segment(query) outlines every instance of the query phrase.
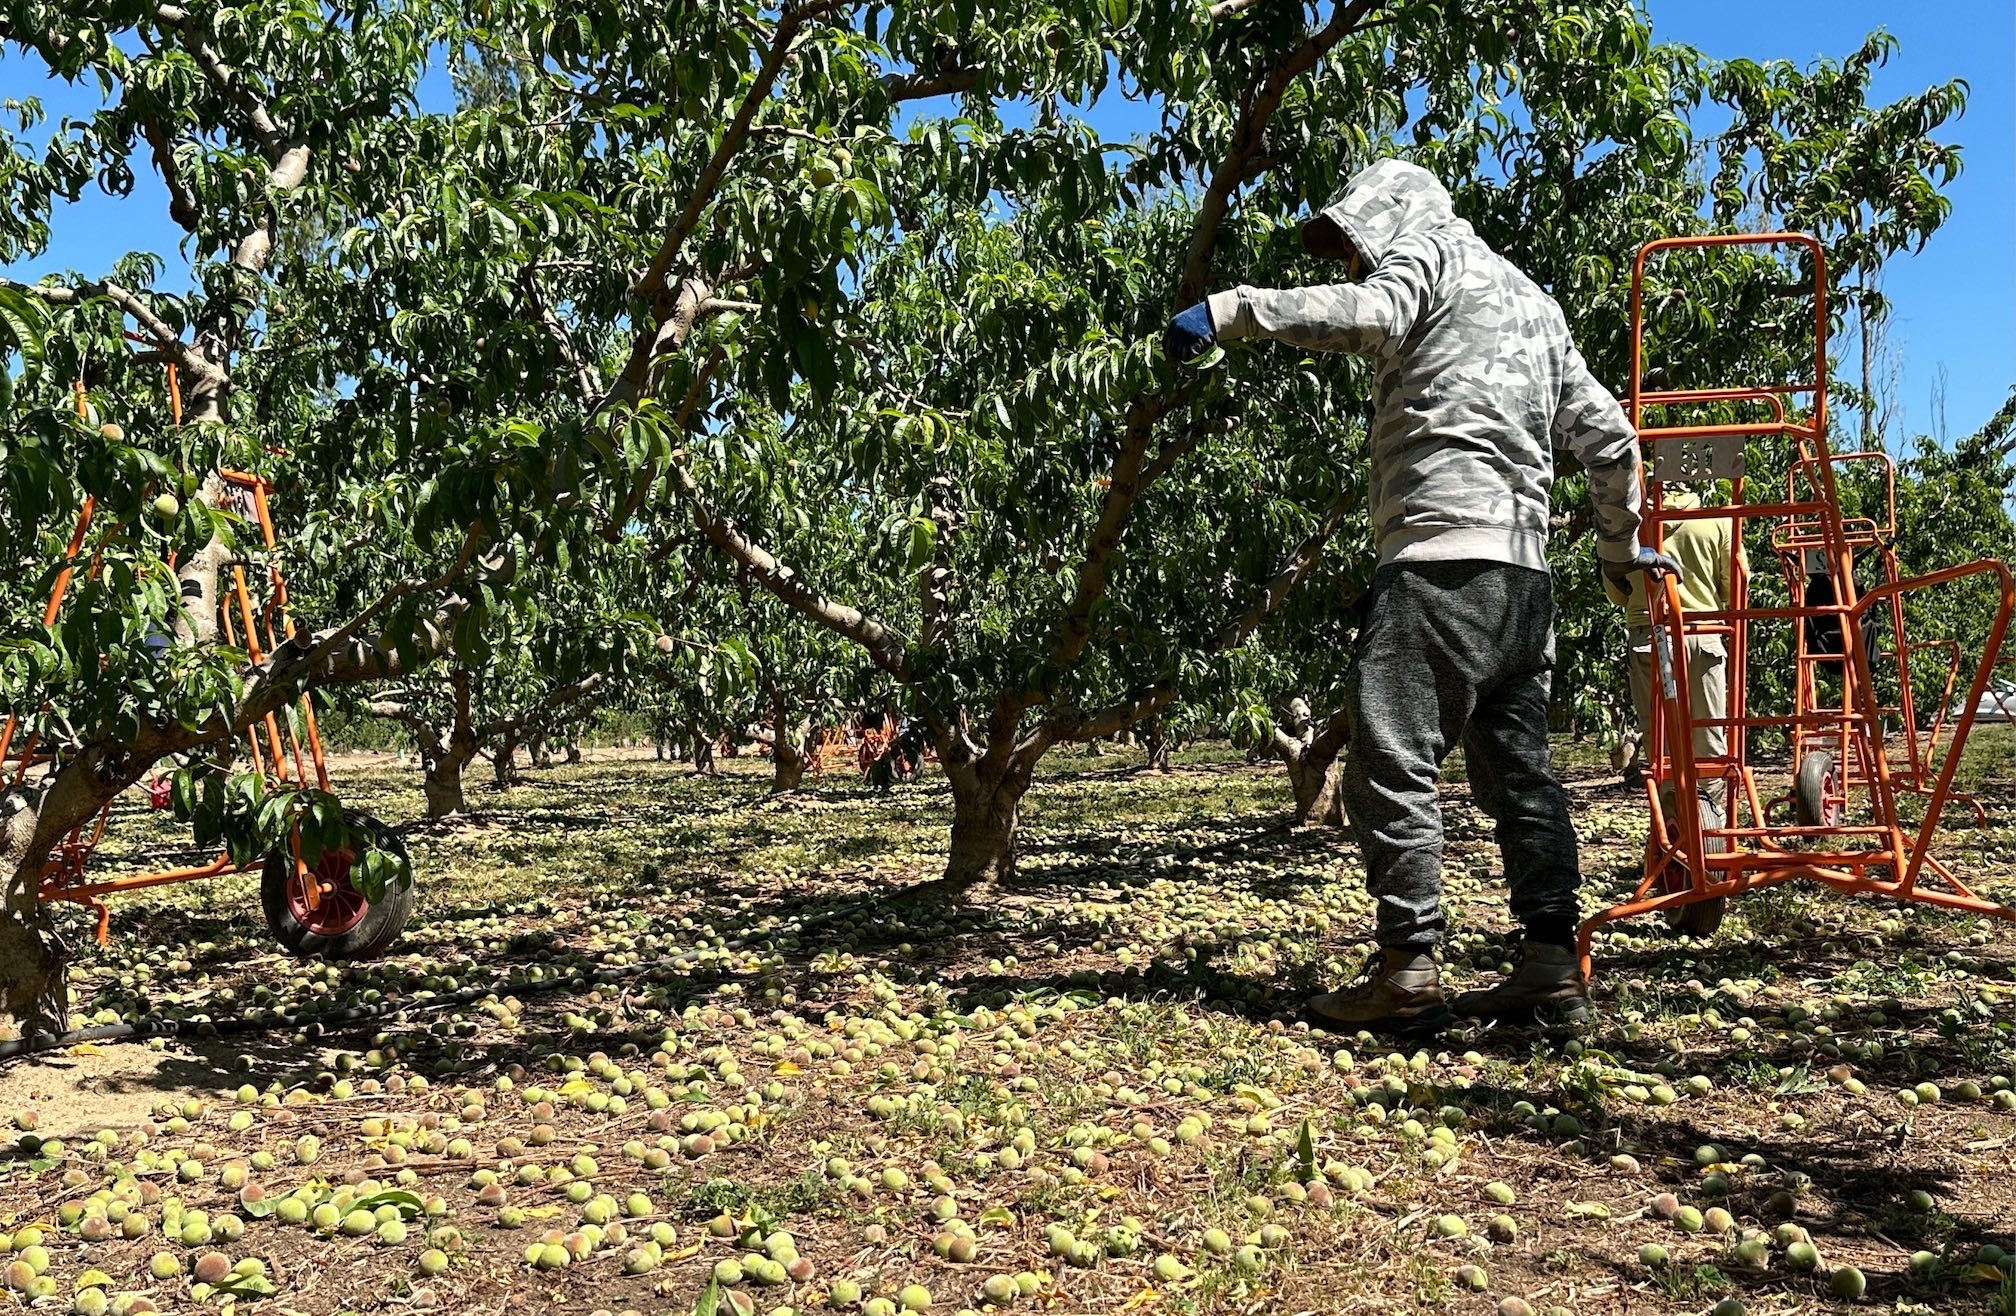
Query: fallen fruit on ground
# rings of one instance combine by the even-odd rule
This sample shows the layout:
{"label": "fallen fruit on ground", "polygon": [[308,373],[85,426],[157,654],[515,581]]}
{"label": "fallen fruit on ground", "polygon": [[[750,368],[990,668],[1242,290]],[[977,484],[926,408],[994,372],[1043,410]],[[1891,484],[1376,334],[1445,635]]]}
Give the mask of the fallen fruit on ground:
{"label": "fallen fruit on ground", "polygon": [[[260,924],[220,925],[192,887],[117,902],[111,946],[80,948],[80,979],[113,1019],[397,1004],[398,1013],[295,1042],[316,1059],[290,1068],[251,1039],[182,1039],[123,1051],[154,1072],[213,1075],[114,1126],[59,1099],[5,1101],[36,1112],[0,1170],[0,1233],[27,1295],[48,1280],[56,1310],[143,1290],[190,1306],[189,1283],[212,1286],[204,1305],[281,1301],[308,1266],[354,1277],[353,1309],[391,1311],[423,1289],[443,1308],[565,1288],[588,1310],[690,1313],[711,1280],[724,1312],[1119,1312],[1150,1288],[1158,1311],[1230,1316],[1260,1301],[1326,1312],[1339,1291],[1409,1305],[1419,1274],[1442,1276],[1446,1303],[1532,1316],[1625,1270],[1646,1301],[1709,1310],[1711,1266],[1757,1311],[1899,1299],[1956,1316],[1988,1316],[1996,1250],[1942,1252],[2016,1208],[1996,1153],[1969,1144],[2016,1133],[1992,1101],[2004,1064],[1966,1070],[1947,1039],[1994,1026],[1969,1004],[1997,978],[1954,984],[1914,967],[1910,990],[1938,1007],[1931,1022],[1900,1008],[1901,971],[1854,940],[1881,912],[1817,897],[1732,905],[1751,933],[1688,948],[1627,927],[1609,936],[1595,1022],[1566,1040],[1480,1029],[1410,1043],[1324,1037],[1299,1025],[1296,991],[1347,977],[1370,908],[1345,841],[1275,830],[1277,779],[1233,759],[1187,773],[1113,778],[1097,758],[1040,783],[1025,823],[1030,845],[1014,901],[947,903],[904,896],[928,862],[932,780],[885,796],[833,783],[752,814],[763,783],[739,763],[711,780],[632,760],[588,761],[511,788],[510,808],[410,838],[431,880],[404,941],[384,959],[350,965],[274,958]],[[1511,940],[1486,833],[1460,792],[1451,797],[1450,889],[1468,911],[1444,953],[1453,985],[1497,974]],[[1569,774],[1593,863],[1633,861],[1637,803]],[[412,779],[389,766],[363,774],[374,813],[414,816]],[[1941,918],[1909,922],[1923,953],[2003,933]],[[1816,928],[1797,977],[1776,971],[1795,919]],[[1890,1096],[1931,1076],[1946,1095],[1903,1114]],[[1911,1252],[1866,1242],[1838,1222],[1857,1213]],[[1844,1170],[1871,1155],[1898,1169],[1878,1178]],[[2016,834],[1982,829],[1979,843],[2016,854]]]}

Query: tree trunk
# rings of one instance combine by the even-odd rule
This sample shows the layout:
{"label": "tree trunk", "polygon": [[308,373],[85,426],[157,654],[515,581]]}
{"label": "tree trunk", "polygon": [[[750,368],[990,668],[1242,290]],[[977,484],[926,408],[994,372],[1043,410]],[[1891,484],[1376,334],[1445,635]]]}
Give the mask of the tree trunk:
{"label": "tree trunk", "polygon": [[789,793],[798,789],[802,782],[805,768],[805,755],[786,737],[780,737],[772,747],[773,771],[770,794],[774,796]]}
{"label": "tree trunk", "polygon": [[1321,724],[1316,723],[1306,702],[1298,698],[1291,702],[1274,730],[1273,749],[1285,763],[1293,797],[1296,823],[1302,826],[1343,827],[1348,824],[1339,789],[1338,760],[1348,738],[1347,715],[1340,709]]}
{"label": "tree trunk", "polygon": [[1161,773],[1171,772],[1171,744],[1158,722],[1151,721],[1140,729],[1140,737],[1146,753],[1145,769]]}
{"label": "tree trunk", "polygon": [[1316,763],[1313,755],[1305,749],[1287,758],[1287,769],[1294,800],[1295,821],[1299,826],[1343,828],[1347,823],[1338,786],[1338,763],[1334,755],[1322,764]]}
{"label": "tree trunk", "polygon": [[473,746],[467,755],[458,749],[426,757],[423,763],[423,791],[429,819],[437,821],[455,815],[469,812],[464,790],[464,772],[473,755]]}
{"label": "tree trunk", "polygon": [[582,760],[582,752],[578,744],[570,741],[567,745],[565,751],[565,762],[569,764],[579,764]]}
{"label": "tree trunk", "polygon": [[518,736],[512,732],[506,732],[493,751],[493,769],[496,786],[505,787],[517,784],[519,780],[517,761]]}
{"label": "tree trunk", "polygon": [[954,803],[948,856],[943,879],[947,886],[961,889],[1002,884],[1014,877],[1020,801],[1029,787],[1033,764],[988,771],[984,760],[956,765],[945,763]]}
{"label": "tree trunk", "polygon": [[20,1023],[23,1034],[67,1029],[68,1006],[66,976],[69,952],[46,916],[46,908],[39,898],[40,875],[49,848],[36,846],[38,811],[34,793],[24,789],[0,790],[0,872],[7,876],[6,907],[0,914],[0,1009]]}
{"label": "tree trunk", "polygon": [[165,751],[154,736],[144,731],[139,746],[92,744],[71,755],[46,783],[0,789],[0,879],[5,879],[5,907],[0,912],[0,1011],[18,1021],[24,1033],[64,1031],[68,1026],[67,969],[71,954],[47,916],[47,907],[39,898],[42,874],[56,847],[71,830],[88,822],[111,800],[137,780]]}
{"label": "tree trunk", "polygon": [[812,730],[810,719],[801,718],[795,725],[787,725],[788,706],[780,691],[772,695],[771,748],[773,763],[773,776],[769,794],[775,796],[795,791],[801,784],[810,750]]}

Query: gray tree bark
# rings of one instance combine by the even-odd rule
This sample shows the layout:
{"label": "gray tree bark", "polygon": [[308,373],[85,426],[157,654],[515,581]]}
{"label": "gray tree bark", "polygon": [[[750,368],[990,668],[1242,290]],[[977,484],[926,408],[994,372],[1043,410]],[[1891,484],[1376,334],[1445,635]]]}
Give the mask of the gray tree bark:
{"label": "gray tree bark", "polygon": [[1313,717],[1307,703],[1297,697],[1277,722],[1272,746],[1286,765],[1294,804],[1295,820],[1298,825],[1342,828],[1348,824],[1339,790],[1338,758],[1349,736],[1346,716],[1341,710],[1320,722]]}
{"label": "gray tree bark", "polygon": [[1020,765],[1011,760],[997,767],[981,761],[946,767],[954,802],[948,855],[943,876],[945,885],[962,891],[977,887],[998,886],[1014,878],[1020,803],[1029,786],[1034,764]]}

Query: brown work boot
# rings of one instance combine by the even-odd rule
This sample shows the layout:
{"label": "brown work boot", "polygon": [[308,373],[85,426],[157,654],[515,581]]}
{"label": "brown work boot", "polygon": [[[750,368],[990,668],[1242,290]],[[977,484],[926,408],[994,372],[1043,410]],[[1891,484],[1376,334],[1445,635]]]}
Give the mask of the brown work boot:
{"label": "brown work boot", "polygon": [[1487,990],[1467,992],[1456,997],[1453,1008],[1458,1015],[1510,1023],[1523,1023],[1537,1020],[1583,1022],[1590,1017],[1587,983],[1575,949],[1546,943],[1527,942],[1523,945],[1517,967],[1501,984]]}
{"label": "brown work boot", "polygon": [[1304,1010],[1311,1025],[1348,1034],[1363,1030],[1393,1034],[1431,1033],[1450,1023],[1450,1014],[1440,987],[1438,968],[1429,951],[1383,948],[1368,959],[1360,982],[1340,991],[1321,994],[1309,1000]]}

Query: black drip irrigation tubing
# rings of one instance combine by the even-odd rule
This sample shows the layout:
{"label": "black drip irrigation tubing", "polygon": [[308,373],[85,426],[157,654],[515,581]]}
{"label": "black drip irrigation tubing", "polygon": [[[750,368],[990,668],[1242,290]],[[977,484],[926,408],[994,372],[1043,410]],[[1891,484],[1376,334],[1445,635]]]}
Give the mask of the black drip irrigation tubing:
{"label": "black drip irrigation tubing", "polygon": [[174,1019],[97,1026],[0,1041],[0,1063],[81,1043],[163,1037],[209,1037],[290,1030],[322,1031],[395,1016],[468,1004],[498,995],[535,996],[620,981],[660,971],[687,967],[709,953],[744,950],[754,943],[785,935],[798,935],[843,916],[869,908],[867,903],[827,910],[791,926],[727,940],[721,946],[695,950],[640,963],[534,981],[506,977],[418,1000],[386,1001],[312,1013],[265,1012],[216,1020]]}

